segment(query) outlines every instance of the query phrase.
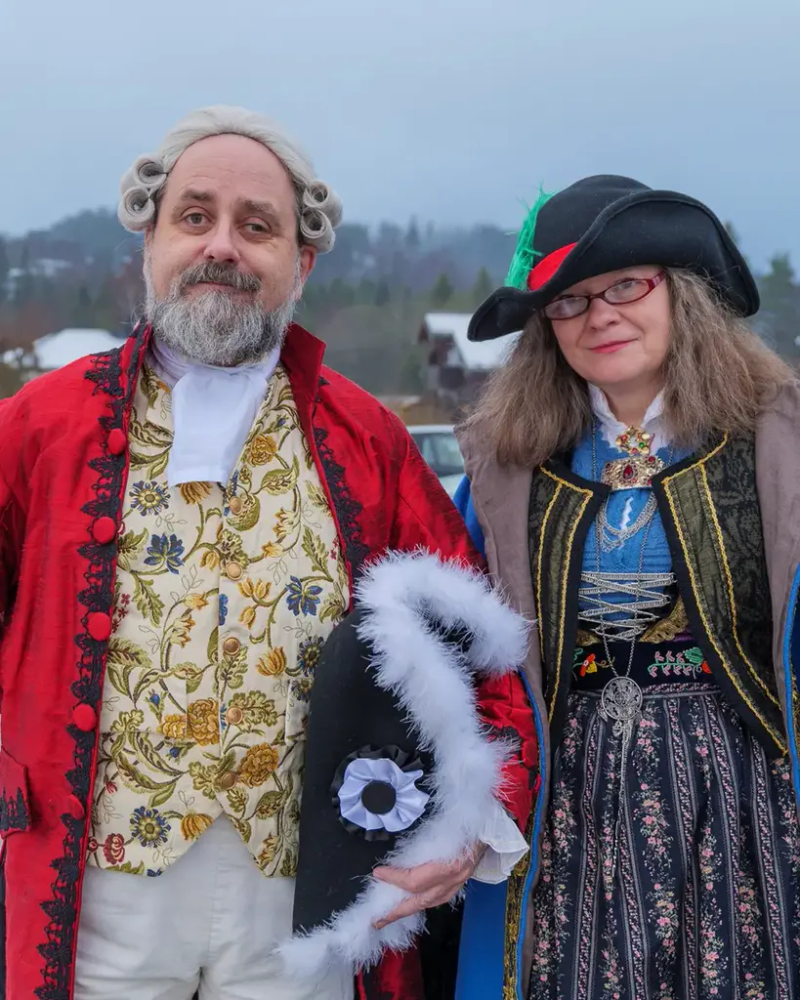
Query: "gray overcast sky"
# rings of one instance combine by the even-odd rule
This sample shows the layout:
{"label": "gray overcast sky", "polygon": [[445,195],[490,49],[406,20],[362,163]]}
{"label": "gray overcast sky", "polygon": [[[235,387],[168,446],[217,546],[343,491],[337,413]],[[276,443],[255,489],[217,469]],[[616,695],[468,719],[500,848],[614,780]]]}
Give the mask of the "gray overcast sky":
{"label": "gray overcast sky", "polygon": [[384,218],[405,224],[412,215],[444,225],[491,221],[514,229],[521,218],[520,202],[533,197],[540,180],[551,190],[596,171],[628,173],[654,186],[679,189],[707,201],[721,216],[734,220],[746,250],[758,265],[774,250],[791,250],[800,270],[800,2],[796,0],[408,0],[391,4],[377,0],[156,0],[133,5],[104,0],[0,0],[0,231],[19,233],[82,209],[115,202],[118,178],[137,154],[154,149],[168,125],[194,106],[218,102],[242,104],[273,115],[298,137],[313,156],[319,173],[343,195],[347,220],[375,223]]}

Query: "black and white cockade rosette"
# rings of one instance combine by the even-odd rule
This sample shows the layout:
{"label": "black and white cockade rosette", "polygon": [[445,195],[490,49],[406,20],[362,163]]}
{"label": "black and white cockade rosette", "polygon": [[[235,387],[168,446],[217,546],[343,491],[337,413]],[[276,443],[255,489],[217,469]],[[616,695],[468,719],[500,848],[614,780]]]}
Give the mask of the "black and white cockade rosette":
{"label": "black and white cockade rosette", "polygon": [[378,961],[385,950],[404,951],[425,926],[424,914],[401,919],[379,930],[373,925],[409,896],[407,892],[371,876],[378,864],[409,868],[435,861],[450,862],[463,858],[478,839],[502,792],[501,773],[509,748],[487,736],[476,705],[475,682],[482,677],[501,676],[519,667],[527,651],[528,625],[500,599],[484,576],[469,568],[424,553],[392,554],[365,570],[355,590],[355,610],[333,630],[320,657],[311,694],[304,769],[292,938],[277,948],[288,974],[303,981],[345,963],[355,971]]}
{"label": "black and white cockade rosette", "polygon": [[332,787],[334,806],[338,809],[341,821],[347,831],[364,836],[367,840],[388,840],[391,836],[408,831],[416,825],[424,816],[431,798],[417,783],[424,779],[425,771],[419,757],[412,758],[397,746],[378,749],[368,747],[349,755],[337,770]]}

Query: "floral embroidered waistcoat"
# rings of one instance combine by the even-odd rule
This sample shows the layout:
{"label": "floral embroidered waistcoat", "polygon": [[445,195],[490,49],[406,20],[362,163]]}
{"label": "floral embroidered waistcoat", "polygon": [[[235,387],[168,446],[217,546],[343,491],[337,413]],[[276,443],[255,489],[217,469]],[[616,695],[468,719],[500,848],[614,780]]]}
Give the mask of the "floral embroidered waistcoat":
{"label": "floral embroidered waistcoat", "polygon": [[130,472],[119,540],[114,625],[108,652],[88,863],[108,869],[156,876],[178,859],[219,815],[228,815],[265,876],[295,874],[305,726],[314,668],[325,639],[349,604],[348,579],[330,509],[299,423],[286,370],[278,367],[229,484],[194,483],[169,488],[165,472],[173,433],[169,389],[145,366],[136,390],[130,424]]}

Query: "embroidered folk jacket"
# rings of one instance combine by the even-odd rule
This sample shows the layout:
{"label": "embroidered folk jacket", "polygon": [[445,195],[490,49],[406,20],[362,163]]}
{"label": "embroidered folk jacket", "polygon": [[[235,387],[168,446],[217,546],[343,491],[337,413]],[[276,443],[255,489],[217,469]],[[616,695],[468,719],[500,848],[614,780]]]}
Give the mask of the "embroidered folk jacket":
{"label": "embroidered folk jacket", "polygon": [[[655,476],[653,483],[688,624],[717,683],[770,755],[790,755],[795,794],[800,805],[800,443],[800,387],[790,384],[761,413],[754,439],[724,437]],[[547,805],[550,759],[563,717],[578,627],[578,581],[585,537],[608,488],[575,475],[563,461],[551,460],[536,469],[500,464],[482,443],[481,427],[472,425],[459,433],[467,474],[456,499],[477,545],[485,551],[492,577],[502,586],[514,608],[538,623],[530,644],[525,672],[535,716],[541,754],[537,798],[527,829],[532,849],[504,886],[473,886],[468,894],[462,932],[457,1000],[499,995],[525,1000],[531,963],[530,898],[539,873],[540,845]],[[506,914],[505,935],[485,933],[488,916],[502,907]]]}
{"label": "embroidered folk jacket", "polygon": [[[754,440],[724,438],[653,477],[652,484],[664,526],[686,618],[716,682],[770,756],[786,755],[788,748],[771,651],[772,613],[756,483]],[[551,733],[559,734],[563,724],[578,630],[577,599],[586,535],[611,487],[577,476],[563,462],[549,461],[533,475],[529,512],[529,549],[539,627],[540,648],[546,675],[546,702]]]}
{"label": "embroidered folk jacket", "polygon": [[[76,936],[89,832],[88,814],[97,765],[100,711],[111,631],[122,507],[129,478],[129,439],[132,399],[151,332],[140,326],[121,348],[84,359],[34,381],[0,406],[0,614],[4,618],[0,652],[2,743],[0,750],[0,831],[3,837],[0,886],[0,940],[4,940],[2,997],[72,1000]],[[338,540],[346,562],[349,588],[366,561],[389,550],[427,549],[447,558],[478,560],[458,513],[396,418],[361,389],[322,365],[323,345],[300,327],[292,327],[282,354],[302,428],[335,522]],[[519,674],[480,687],[478,701],[487,722],[507,738],[516,751],[507,767],[504,803],[522,828],[528,824],[538,749],[530,706]],[[424,988],[418,951],[389,956],[358,984],[361,1000],[421,1000]]]}

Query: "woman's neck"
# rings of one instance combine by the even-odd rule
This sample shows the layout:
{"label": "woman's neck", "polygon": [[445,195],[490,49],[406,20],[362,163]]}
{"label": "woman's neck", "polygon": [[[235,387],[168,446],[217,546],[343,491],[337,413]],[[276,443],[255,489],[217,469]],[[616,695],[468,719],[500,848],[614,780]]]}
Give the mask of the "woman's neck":
{"label": "woman's neck", "polygon": [[649,383],[644,385],[601,387],[606,397],[609,407],[616,418],[627,427],[631,426],[641,428],[648,409],[661,389],[661,384]]}

